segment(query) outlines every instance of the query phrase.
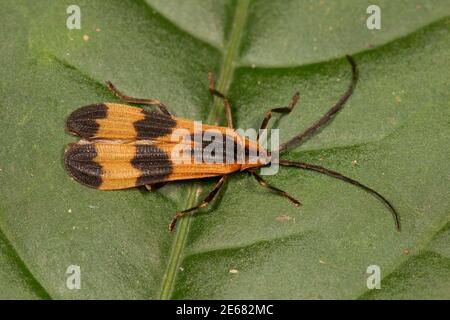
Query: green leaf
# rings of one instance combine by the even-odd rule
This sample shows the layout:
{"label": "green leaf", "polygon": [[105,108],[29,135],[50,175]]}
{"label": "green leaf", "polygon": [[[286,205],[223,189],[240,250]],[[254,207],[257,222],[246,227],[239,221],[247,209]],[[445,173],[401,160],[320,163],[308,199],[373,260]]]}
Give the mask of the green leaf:
{"label": "green leaf", "polygon": [[[351,298],[450,298],[450,256],[449,235],[450,211],[449,168],[449,75],[450,65],[449,2],[444,0],[424,1],[376,1],[381,8],[382,30],[366,29],[367,8],[372,1],[192,1],[76,1],[81,9],[81,30],[66,29],[67,8],[73,1],[17,1],[2,2],[0,106],[1,142],[0,167],[0,298],[62,299],[83,298],[177,299],[186,298]],[[174,183],[154,193],[134,190],[104,192],[87,188],[70,179],[62,165],[64,145],[76,140],[64,131],[65,117],[77,107],[98,102],[118,101],[103,84],[109,79],[130,96],[159,98],[178,116],[213,123],[223,119],[221,101],[213,101],[207,89],[207,71],[216,73],[219,89],[229,94],[236,128],[257,128],[268,108],[287,104],[295,89],[301,92],[301,102],[291,114],[271,122],[280,129],[280,141],[285,141],[318,119],[343,94],[351,76],[345,54],[354,54],[361,74],[354,96],[331,124],[300,147],[283,154],[283,158],[316,163],[348,175],[382,192],[400,211],[403,230],[399,234],[387,209],[370,195],[343,182],[309,172],[284,168],[266,180],[303,201],[299,209],[262,187],[246,173],[235,174],[213,205],[194,217],[183,218],[172,235],[166,227],[175,211],[194,205],[212,187],[212,181]],[[367,266],[380,265],[382,279],[381,290],[367,290]],[[68,266],[77,264],[81,269],[81,290],[70,290],[66,285]]]}

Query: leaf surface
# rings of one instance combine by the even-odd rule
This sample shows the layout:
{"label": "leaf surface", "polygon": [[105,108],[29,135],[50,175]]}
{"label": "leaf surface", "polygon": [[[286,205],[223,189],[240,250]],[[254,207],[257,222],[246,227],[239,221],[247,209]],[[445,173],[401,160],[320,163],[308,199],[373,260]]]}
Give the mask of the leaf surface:
{"label": "leaf surface", "polygon": [[[287,298],[352,298],[450,298],[450,279],[448,233],[450,216],[449,163],[449,95],[450,45],[448,1],[377,1],[382,11],[382,30],[367,30],[366,25],[368,1],[282,1],[186,1],[77,1],[82,13],[82,30],[68,30],[66,25],[68,1],[17,1],[2,3],[0,106],[1,141],[0,166],[0,298],[106,299]],[[246,172],[234,175],[213,205],[194,217],[183,219],[174,234],[167,233],[167,225],[175,211],[192,206],[212,187],[212,181],[175,183],[153,194],[139,190],[107,192],[89,189],[71,180],[64,170],[62,160],[65,145],[76,140],[64,131],[64,119],[77,107],[98,102],[118,102],[103,83],[109,79],[130,96],[159,98],[178,116],[214,123],[223,119],[220,101],[213,101],[207,89],[207,71],[216,73],[219,89],[229,94],[236,128],[257,128],[267,109],[287,104],[295,89],[301,92],[301,102],[288,117],[274,116],[273,127],[280,127],[280,141],[284,141],[316,121],[344,93],[351,75],[344,55],[353,53],[360,70],[360,79],[353,97],[331,124],[300,147],[283,154],[283,158],[316,163],[344,173],[382,192],[400,211],[403,230],[399,234],[387,209],[369,194],[329,177],[287,168],[266,180],[303,201],[301,209],[262,188]],[[379,265],[382,277],[382,290],[367,290],[368,265]],[[66,284],[68,266],[77,264],[81,269],[81,290],[69,290]]]}

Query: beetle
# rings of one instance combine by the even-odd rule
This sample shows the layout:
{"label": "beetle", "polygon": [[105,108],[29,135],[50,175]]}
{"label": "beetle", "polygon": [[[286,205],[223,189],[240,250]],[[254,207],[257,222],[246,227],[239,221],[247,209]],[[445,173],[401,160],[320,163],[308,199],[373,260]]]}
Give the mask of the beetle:
{"label": "beetle", "polygon": [[[226,96],[216,89],[211,72],[208,76],[210,94],[223,100],[227,126],[202,125],[200,131],[196,129],[194,121],[175,117],[168,110],[167,106],[157,99],[143,99],[126,96],[107,80],[107,86],[118,98],[127,103],[154,105],[160,108],[160,112],[148,111],[139,107],[113,103],[94,104],[82,107],[71,113],[66,122],[66,126],[69,132],[81,138],[77,143],[70,144],[66,149],[64,155],[64,162],[67,172],[77,181],[89,187],[105,190],[113,190],[144,186],[153,191],[170,181],[220,177],[211,192],[196,206],[176,213],[169,225],[169,231],[173,230],[178,219],[185,215],[208,205],[218,193],[230,174],[241,171],[247,171],[256,179],[259,184],[288,199],[298,207],[301,203],[289,194],[269,184],[255,170],[271,165],[275,160],[280,166],[290,167],[317,172],[346,182],[361,188],[381,200],[392,212],[397,230],[400,230],[400,220],[398,212],[386,198],[373,189],[355,180],[335,171],[313,164],[281,159],[274,160],[271,152],[264,149],[259,142],[259,137],[255,140],[240,136],[233,128],[230,104]],[[328,123],[343,107],[353,93],[358,79],[358,69],[352,56],[346,56],[353,72],[349,87],[335,105],[331,108],[317,121],[305,130],[279,146],[278,153],[299,145]],[[196,152],[202,153],[210,145],[202,138],[207,130],[214,131],[222,139],[220,143],[227,146],[222,156],[232,158],[231,162],[214,163],[204,158],[197,159]],[[273,113],[290,114],[301,96],[296,92],[287,106],[268,110],[259,129],[266,130]],[[185,140],[174,140],[174,132],[182,130],[189,139]],[[187,159],[194,161],[179,161],[186,160],[186,153],[181,154],[174,151],[181,145],[188,149]],[[253,161],[249,161],[252,153],[260,155]],[[238,161],[236,154],[243,155],[243,161]]]}

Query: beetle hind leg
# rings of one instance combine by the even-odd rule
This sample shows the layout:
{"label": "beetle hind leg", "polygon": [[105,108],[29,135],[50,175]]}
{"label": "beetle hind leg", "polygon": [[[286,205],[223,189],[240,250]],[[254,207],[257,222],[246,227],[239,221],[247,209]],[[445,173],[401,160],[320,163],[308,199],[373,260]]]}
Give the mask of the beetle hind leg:
{"label": "beetle hind leg", "polygon": [[136,98],[125,95],[120,91],[118,90],[116,86],[111,83],[110,81],[106,81],[109,90],[113,92],[118,98],[125,102],[139,104],[154,105],[158,106],[162,113],[163,113],[169,116],[171,115],[166,106],[157,99],[148,99]]}

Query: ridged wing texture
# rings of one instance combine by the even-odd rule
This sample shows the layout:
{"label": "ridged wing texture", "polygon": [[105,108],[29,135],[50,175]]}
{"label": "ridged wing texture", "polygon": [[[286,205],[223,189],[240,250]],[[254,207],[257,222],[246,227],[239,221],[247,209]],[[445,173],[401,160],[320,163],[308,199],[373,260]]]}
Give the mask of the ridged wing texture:
{"label": "ridged wing texture", "polygon": [[110,103],[102,103],[85,106],[74,111],[68,118],[66,122],[67,127],[70,132],[85,139],[121,139],[125,140],[148,139],[155,139],[169,135],[176,126],[176,119],[161,113],[148,111],[141,108],[118,104]]}
{"label": "ridged wing texture", "polygon": [[150,143],[146,141],[138,141],[130,143],[116,143],[99,141],[92,143],[83,143],[73,144],[66,150],[64,160],[66,168],[70,175],[79,182],[90,187],[107,190],[121,189],[167,181],[194,179],[222,175],[239,170],[240,165],[235,163],[231,164],[220,164],[200,162],[196,164],[192,152],[187,155],[174,150],[175,144],[166,144]]}

